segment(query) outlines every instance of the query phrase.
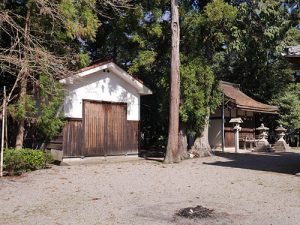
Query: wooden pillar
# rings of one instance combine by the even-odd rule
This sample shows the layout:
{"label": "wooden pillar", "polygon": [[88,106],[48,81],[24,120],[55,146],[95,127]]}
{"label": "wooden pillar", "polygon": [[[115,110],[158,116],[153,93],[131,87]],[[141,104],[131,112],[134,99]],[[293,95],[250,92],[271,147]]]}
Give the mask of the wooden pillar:
{"label": "wooden pillar", "polygon": [[1,143],[1,152],[0,169],[0,177],[4,176],[3,175],[3,163],[4,147],[4,142],[5,126],[5,122],[6,106],[6,88],[4,85],[3,90],[3,98],[2,115],[2,126]]}
{"label": "wooden pillar", "polygon": [[224,126],[225,120],[224,113],[225,115],[224,110],[224,92],[222,92],[222,125],[221,129],[222,133],[222,151],[224,154],[225,144],[225,137]]}

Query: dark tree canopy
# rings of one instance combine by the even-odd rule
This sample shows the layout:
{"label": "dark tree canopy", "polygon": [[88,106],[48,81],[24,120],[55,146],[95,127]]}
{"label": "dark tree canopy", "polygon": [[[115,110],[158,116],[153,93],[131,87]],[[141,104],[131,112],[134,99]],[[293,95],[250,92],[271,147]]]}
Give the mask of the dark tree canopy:
{"label": "dark tree canopy", "polygon": [[[92,60],[110,58],[132,74],[139,77],[153,91],[153,95],[142,98],[142,106],[141,111],[143,143],[148,145],[165,147],[168,133],[168,126],[171,49],[171,5],[169,0],[100,1],[90,0],[71,1],[65,0],[59,1],[30,0],[26,1],[1,1],[0,6],[0,66],[1,86],[6,85],[10,94],[9,108],[15,124],[24,122],[26,130],[33,121],[46,136],[51,137],[58,132],[61,126],[60,120],[51,120],[62,100],[61,88],[55,83],[55,79],[81,67],[88,65]],[[281,104],[280,95],[290,97],[294,79],[294,72],[281,54],[286,46],[300,44],[299,25],[299,1],[255,0],[179,0],[179,6],[181,35],[180,40],[181,76],[181,90],[180,121],[188,134],[201,135],[208,117],[220,104],[220,94],[217,87],[219,79],[240,84],[247,94],[262,102]],[[32,96],[39,93],[46,103],[53,100],[53,104],[44,105],[45,118],[41,118],[39,113],[34,113],[36,108]],[[284,117],[289,118],[296,113],[282,109],[282,122]]]}

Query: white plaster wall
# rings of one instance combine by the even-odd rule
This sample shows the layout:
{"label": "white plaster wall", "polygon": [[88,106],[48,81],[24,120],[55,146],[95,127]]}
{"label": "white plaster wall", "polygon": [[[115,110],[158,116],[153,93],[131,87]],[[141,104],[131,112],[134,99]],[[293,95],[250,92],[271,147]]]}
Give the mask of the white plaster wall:
{"label": "white plaster wall", "polygon": [[70,85],[71,84],[66,85],[66,94],[64,102],[64,112],[66,117],[78,118],[82,118],[82,100],[84,99],[104,101],[115,102],[123,102],[127,103],[127,120],[140,120],[140,96],[135,88],[116,75],[111,72],[104,72],[100,71],[93,74],[87,76],[83,78],[79,78],[74,81],[74,84]]}
{"label": "white plaster wall", "polygon": [[222,131],[221,133],[222,120],[220,119],[212,119],[211,121],[210,119],[209,135],[208,135],[210,147],[214,148],[222,147]]}

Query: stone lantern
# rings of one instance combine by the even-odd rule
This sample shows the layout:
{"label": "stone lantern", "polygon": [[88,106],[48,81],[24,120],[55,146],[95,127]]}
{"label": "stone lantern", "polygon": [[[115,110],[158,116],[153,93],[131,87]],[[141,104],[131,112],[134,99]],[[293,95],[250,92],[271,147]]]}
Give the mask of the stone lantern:
{"label": "stone lantern", "polygon": [[282,125],[278,125],[280,126],[275,129],[275,130],[279,138],[278,141],[286,141],[282,138],[285,136],[285,132],[288,130],[284,128],[283,129]]}
{"label": "stone lantern", "polygon": [[273,147],[276,152],[280,152],[287,151],[289,150],[289,146],[283,138],[284,137],[287,130],[288,129],[283,128],[282,125],[278,125],[280,126],[275,129],[275,130],[277,134],[278,138],[278,139],[274,146]]}
{"label": "stone lantern", "polygon": [[261,126],[256,129],[257,130],[260,132],[259,136],[260,140],[265,140],[266,139],[268,135],[267,132],[269,129],[267,126],[266,128],[262,122]]}
{"label": "stone lantern", "polygon": [[233,127],[234,125],[233,129],[235,134],[235,152],[237,153],[239,149],[239,131],[241,131],[241,129],[240,124],[243,123],[243,122],[241,118],[232,118],[229,122],[229,123],[233,123]]}
{"label": "stone lantern", "polygon": [[268,132],[269,128],[264,126],[263,122],[260,127],[259,127],[255,129],[259,131],[259,139],[257,143],[257,145],[254,150],[257,151],[265,151],[269,150],[270,146],[270,145],[267,139],[268,135],[267,130]]}

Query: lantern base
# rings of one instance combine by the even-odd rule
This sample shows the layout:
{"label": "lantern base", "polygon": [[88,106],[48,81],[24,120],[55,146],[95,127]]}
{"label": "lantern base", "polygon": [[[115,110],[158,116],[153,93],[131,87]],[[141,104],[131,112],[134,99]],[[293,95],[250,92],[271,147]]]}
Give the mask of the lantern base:
{"label": "lantern base", "polygon": [[274,144],[273,148],[275,151],[276,152],[286,152],[290,150],[290,149],[289,145],[284,141],[286,140],[281,139],[279,140]]}
{"label": "lantern base", "polygon": [[272,151],[272,147],[271,149],[269,142],[266,139],[262,138],[264,139],[260,139],[257,143],[255,148],[254,149],[255,152],[268,152]]}

